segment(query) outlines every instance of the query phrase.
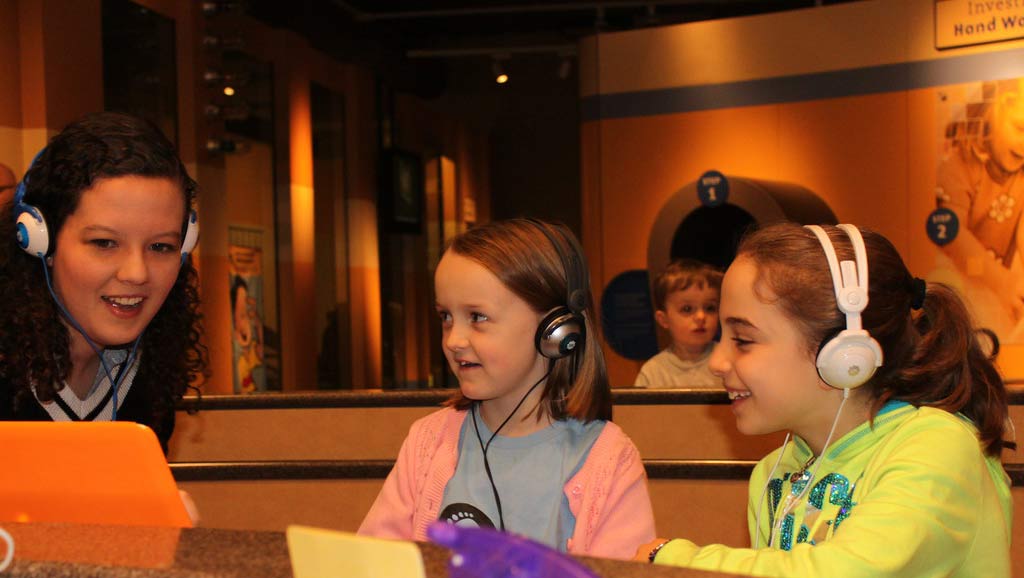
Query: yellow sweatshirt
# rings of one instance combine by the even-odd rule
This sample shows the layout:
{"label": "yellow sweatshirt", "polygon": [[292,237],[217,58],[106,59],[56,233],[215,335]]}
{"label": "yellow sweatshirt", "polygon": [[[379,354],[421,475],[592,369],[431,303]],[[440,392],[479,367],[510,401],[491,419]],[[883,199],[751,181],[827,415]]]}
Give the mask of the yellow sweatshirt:
{"label": "yellow sweatshirt", "polygon": [[[687,540],[673,540],[659,551],[655,563],[770,577],[886,578],[965,577],[1003,578],[1011,576],[1009,555],[1012,513],[1010,481],[998,459],[984,455],[974,425],[966,418],[933,408],[917,408],[902,402],[889,402],[876,417],[872,426],[865,422],[826,449],[826,457],[815,473],[815,465],[804,468],[813,455],[801,438],[763,458],[752,472],[749,489],[748,521],[752,544],[759,541],[760,549],[712,545],[700,547]],[[784,454],[771,480],[767,479],[780,451]]]}

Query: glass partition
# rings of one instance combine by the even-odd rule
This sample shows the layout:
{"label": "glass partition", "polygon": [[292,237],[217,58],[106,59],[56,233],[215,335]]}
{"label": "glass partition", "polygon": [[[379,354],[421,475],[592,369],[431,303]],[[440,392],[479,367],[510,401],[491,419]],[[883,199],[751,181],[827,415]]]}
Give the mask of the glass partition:
{"label": "glass partition", "polygon": [[345,104],[343,96],[315,83],[311,83],[311,105],[313,152],[314,220],[315,239],[316,335],[319,336],[317,350],[317,389],[351,389],[353,385],[351,366],[351,328],[348,244],[346,174],[345,167]]}
{"label": "glass partition", "polygon": [[208,149],[223,155],[228,228],[228,269],[231,303],[233,389],[235,393],[281,390],[281,368],[275,196],[275,167],[272,65],[242,52],[226,50],[222,55],[218,77],[211,85],[211,102],[207,110],[212,128]]}
{"label": "glass partition", "polygon": [[151,10],[127,0],[102,0],[102,33],[104,106],[106,110],[129,113],[154,122],[173,143],[178,141],[176,50],[174,21]]}

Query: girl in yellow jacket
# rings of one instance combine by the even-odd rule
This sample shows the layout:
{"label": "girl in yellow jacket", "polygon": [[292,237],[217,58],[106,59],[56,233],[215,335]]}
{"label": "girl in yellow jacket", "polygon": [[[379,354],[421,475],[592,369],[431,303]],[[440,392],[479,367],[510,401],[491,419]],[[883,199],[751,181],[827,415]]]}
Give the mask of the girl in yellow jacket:
{"label": "girl in yellow jacket", "polygon": [[1010,577],[1010,482],[999,460],[1009,424],[1005,385],[977,339],[963,302],[947,287],[914,279],[888,239],[852,226],[804,227],[788,223],[766,227],[745,239],[723,281],[721,311],[723,338],[709,362],[729,392],[738,429],[749,436],[787,430],[787,443],[757,464],[750,481],[748,515],[752,547],[699,546],[687,540],[656,540],[638,549],[637,557],[658,563],[763,576],[894,577],[972,576]]}

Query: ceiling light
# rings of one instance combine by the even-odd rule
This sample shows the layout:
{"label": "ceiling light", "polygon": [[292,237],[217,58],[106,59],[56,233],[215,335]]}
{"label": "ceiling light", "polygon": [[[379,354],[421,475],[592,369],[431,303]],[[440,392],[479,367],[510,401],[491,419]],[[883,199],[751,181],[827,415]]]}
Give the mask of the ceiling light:
{"label": "ceiling light", "polygon": [[495,57],[492,61],[492,74],[496,83],[500,84],[504,84],[508,82],[510,78],[503,65],[504,58]]}

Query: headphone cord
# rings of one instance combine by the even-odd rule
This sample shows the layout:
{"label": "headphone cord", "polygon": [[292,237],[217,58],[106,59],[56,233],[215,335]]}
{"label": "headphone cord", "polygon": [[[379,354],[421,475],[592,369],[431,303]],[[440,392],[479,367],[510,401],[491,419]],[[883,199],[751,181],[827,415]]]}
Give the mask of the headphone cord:
{"label": "headphone cord", "polygon": [[5,542],[7,545],[5,554],[2,560],[0,560],[0,573],[7,569],[10,565],[12,563],[15,551],[15,541],[11,534],[0,526],[0,541]]}
{"label": "headphone cord", "polygon": [[78,323],[62,303],[53,289],[48,266],[44,259],[42,263],[47,287],[51,296],[64,316],[83,337],[97,356],[111,386],[112,390],[112,402],[111,421],[117,421],[118,393],[119,384],[123,381],[135,359],[138,346],[144,333],[140,333],[136,339],[129,355],[124,362],[123,369],[115,380],[101,350]]}
{"label": "headphone cord", "polygon": [[810,488],[816,477],[817,472],[821,465],[825,460],[825,454],[829,446],[846,402],[849,397],[850,388],[843,388],[843,397],[822,450],[819,455],[821,459],[815,460],[814,469],[810,474],[810,476],[797,496],[792,496],[792,487],[781,514],[775,521],[775,524],[770,534],[768,547],[772,547],[781,530],[782,525],[784,520],[789,514],[799,503]]}
{"label": "headphone cord", "polygon": [[503,512],[500,497],[489,464],[487,453],[492,442],[515,414],[535,388],[546,380],[551,373],[550,368],[523,396],[512,411],[492,434],[485,445],[480,434],[476,416],[480,402],[475,403],[470,411],[473,422],[475,432],[483,454],[485,471],[492,489],[498,511],[500,530],[505,531],[505,526],[503,518]]}

